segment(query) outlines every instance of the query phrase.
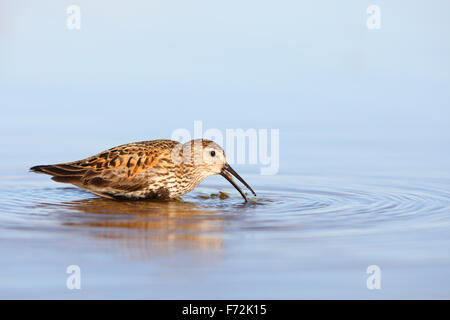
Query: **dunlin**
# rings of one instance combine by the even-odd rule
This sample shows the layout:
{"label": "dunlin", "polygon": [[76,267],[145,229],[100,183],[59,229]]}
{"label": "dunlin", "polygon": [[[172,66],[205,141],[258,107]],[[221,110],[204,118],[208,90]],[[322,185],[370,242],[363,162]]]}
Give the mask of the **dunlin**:
{"label": "dunlin", "polygon": [[50,165],[40,165],[30,168],[31,171],[51,175],[53,180],[58,182],[69,183],[103,197],[117,199],[162,199],[175,198],[191,191],[208,176],[219,174],[226,178],[240,193],[246,202],[247,200],[245,194],[234,181],[230,173],[248,188],[255,195],[251,188],[227,163],[224,151],[220,146],[209,140],[197,139],[183,144],[170,140],[155,140],[131,143],[115,147],[85,159],[72,162]]}

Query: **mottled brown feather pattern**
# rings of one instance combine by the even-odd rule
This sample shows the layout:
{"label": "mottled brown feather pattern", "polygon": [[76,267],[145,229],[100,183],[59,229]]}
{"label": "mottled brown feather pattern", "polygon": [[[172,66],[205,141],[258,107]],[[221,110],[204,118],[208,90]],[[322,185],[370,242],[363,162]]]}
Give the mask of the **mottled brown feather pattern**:
{"label": "mottled brown feather pattern", "polygon": [[[159,166],[160,161],[162,157],[170,159],[170,154],[173,148],[180,143],[170,140],[154,140],[139,142],[118,146],[82,160],[66,163],[51,165],[36,166],[30,169],[33,171],[53,175],[52,179],[58,182],[71,183],[79,187],[103,196],[114,197],[123,197],[123,193],[129,192],[130,193],[142,190],[142,194],[137,194],[137,197],[147,198],[148,197],[168,197],[170,193],[163,187],[156,183],[153,189],[151,185],[149,186],[149,176],[154,175],[159,176],[167,173],[168,168]],[[131,194],[128,198],[134,198]]]}
{"label": "mottled brown feather pattern", "polygon": [[158,164],[160,158],[162,154],[170,153],[173,147],[180,143],[170,140],[153,140],[151,141],[146,141],[133,143],[119,146],[110,149],[88,158],[82,160],[69,163],[63,165],[69,165],[79,167],[88,168],[96,172],[101,172],[105,170],[115,170],[122,167],[127,167],[126,175],[130,178],[135,176],[140,172]]}

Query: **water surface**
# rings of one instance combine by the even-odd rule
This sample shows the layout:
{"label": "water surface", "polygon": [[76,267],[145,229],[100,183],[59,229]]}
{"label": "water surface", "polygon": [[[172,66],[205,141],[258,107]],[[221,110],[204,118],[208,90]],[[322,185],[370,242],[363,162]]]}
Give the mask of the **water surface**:
{"label": "water surface", "polygon": [[[405,297],[448,298],[450,257],[448,251],[450,240],[450,180],[441,178],[360,177],[278,176],[268,178],[255,175],[245,176],[259,193],[246,204],[226,183],[215,185],[205,184],[180,200],[160,201],[117,201],[99,198],[76,188],[54,183],[44,177],[31,175],[2,178],[0,191],[2,272],[2,298],[58,298],[354,298],[386,298]],[[80,265],[82,272],[82,290],[69,291],[65,286],[65,268],[72,264]],[[379,292],[366,289],[366,267],[375,264],[382,268],[383,288]],[[230,191],[229,199],[203,197],[219,190]]]}

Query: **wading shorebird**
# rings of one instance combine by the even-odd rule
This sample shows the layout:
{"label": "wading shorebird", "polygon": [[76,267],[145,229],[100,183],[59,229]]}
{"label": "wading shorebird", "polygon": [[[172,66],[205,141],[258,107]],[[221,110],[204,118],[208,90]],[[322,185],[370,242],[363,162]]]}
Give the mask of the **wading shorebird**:
{"label": "wading shorebird", "polygon": [[164,199],[175,198],[191,191],[202,181],[209,176],[219,174],[226,178],[240,193],[247,203],[247,197],[231,177],[230,173],[242,183],[256,196],[255,192],[251,188],[227,163],[224,151],[219,145],[210,140],[196,139],[183,144],[170,140],[155,140],[130,143],[112,148],[98,154],[79,161],[50,165],[40,165],[29,168],[32,172],[48,174],[57,182],[69,183],[102,197],[117,199]]}

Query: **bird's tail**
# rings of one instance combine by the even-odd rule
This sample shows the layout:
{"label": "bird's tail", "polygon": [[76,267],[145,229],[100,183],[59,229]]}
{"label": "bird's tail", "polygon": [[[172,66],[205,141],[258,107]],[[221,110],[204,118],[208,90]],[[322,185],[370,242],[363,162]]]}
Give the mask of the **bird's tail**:
{"label": "bird's tail", "polygon": [[59,182],[72,183],[79,181],[83,177],[87,170],[71,164],[57,164],[53,165],[39,165],[31,167],[30,170],[31,172],[47,174],[52,176],[52,180]]}

